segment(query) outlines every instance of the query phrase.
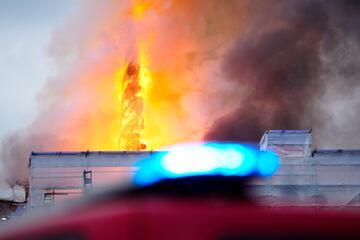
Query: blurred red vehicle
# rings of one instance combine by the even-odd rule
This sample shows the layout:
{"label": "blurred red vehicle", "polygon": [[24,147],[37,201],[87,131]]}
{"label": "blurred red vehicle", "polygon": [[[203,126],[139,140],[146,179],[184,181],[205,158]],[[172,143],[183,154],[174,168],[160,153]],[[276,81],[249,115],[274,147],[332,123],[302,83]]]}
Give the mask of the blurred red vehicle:
{"label": "blurred red vehicle", "polygon": [[[317,212],[304,209],[276,208],[262,207],[255,204],[247,197],[246,184],[247,178],[257,175],[268,174],[276,170],[277,161],[270,160],[274,155],[267,155],[266,160],[253,161],[255,156],[257,160],[263,158],[257,152],[248,154],[248,150],[240,149],[240,155],[232,155],[231,162],[222,159],[210,169],[208,165],[218,161],[209,162],[205,161],[205,168],[198,164],[195,169],[182,166],[177,170],[177,165],[167,164],[171,160],[168,154],[165,162],[163,155],[156,159],[146,162],[135,178],[139,180],[137,186],[104,194],[85,202],[81,205],[27,225],[17,225],[15,229],[5,232],[0,239],[103,239],[146,239],[150,240],[175,239],[225,240],[246,239],[360,239],[360,214],[348,212],[318,211]],[[220,156],[226,156],[230,159],[229,154],[225,155],[222,148]],[[253,164],[246,162],[250,155]],[[269,165],[269,161],[273,161],[273,165]],[[197,158],[202,157],[194,154]],[[262,169],[265,165],[266,171]]]}
{"label": "blurred red vehicle", "polygon": [[291,209],[270,209],[222,199],[178,199],[145,198],[137,200],[112,201],[96,206],[92,205],[68,212],[24,228],[17,226],[19,230],[3,235],[0,239],[141,239],[158,240],[165,239],[211,239],[215,240],[238,239],[360,239],[360,215],[342,212],[335,213],[331,212],[310,212]]}

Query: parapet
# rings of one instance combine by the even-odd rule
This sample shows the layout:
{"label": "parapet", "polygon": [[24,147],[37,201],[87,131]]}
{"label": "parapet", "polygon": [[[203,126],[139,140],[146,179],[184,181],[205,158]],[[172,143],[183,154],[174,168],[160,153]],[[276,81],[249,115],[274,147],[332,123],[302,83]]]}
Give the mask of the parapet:
{"label": "parapet", "polygon": [[306,157],[311,155],[312,147],[313,147],[312,142],[311,130],[307,129],[305,130],[267,130],[262,137],[259,145],[261,150],[272,150],[277,152],[280,156],[285,157]]}

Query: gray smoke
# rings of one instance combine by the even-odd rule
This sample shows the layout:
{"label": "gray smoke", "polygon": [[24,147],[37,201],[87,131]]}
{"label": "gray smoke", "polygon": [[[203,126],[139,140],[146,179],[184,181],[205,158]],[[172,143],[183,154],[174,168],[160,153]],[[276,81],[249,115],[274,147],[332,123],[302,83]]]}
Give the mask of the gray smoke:
{"label": "gray smoke", "polygon": [[[347,147],[360,146],[359,128],[357,120],[360,115],[357,93],[360,85],[358,78],[360,71],[359,51],[360,1],[285,1],[276,1],[254,20],[250,29],[246,34],[242,33],[227,54],[223,62],[223,70],[228,80],[236,82],[240,89],[244,89],[239,96],[238,106],[235,111],[217,120],[205,137],[206,140],[258,141],[265,129],[292,129],[315,128],[315,138],[317,146],[343,146]],[[344,137],[339,137],[338,132],[353,132],[348,142]],[[340,103],[345,98],[349,98],[348,102]],[[352,109],[343,109],[344,105]]]}

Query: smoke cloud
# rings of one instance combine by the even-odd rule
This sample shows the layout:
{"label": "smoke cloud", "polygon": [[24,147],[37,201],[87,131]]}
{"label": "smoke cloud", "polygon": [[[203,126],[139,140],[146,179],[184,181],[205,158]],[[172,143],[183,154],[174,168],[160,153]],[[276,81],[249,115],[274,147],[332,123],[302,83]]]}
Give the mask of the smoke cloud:
{"label": "smoke cloud", "polygon": [[[122,70],[130,62],[145,61],[151,79],[145,89],[147,97],[144,101],[144,122],[143,139],[149,150],[183,141],[215,140],[257,142],[265,129],[287,129],[314,128],[316,144],[320,146],[354,146],[360,139],[360,128],[357,123],[360,102],[357,98],[359,89],[358,78],[360,74],[359,17],[360,5],[357,1],[291,0],[247,1],[188,0],[174,1],[165,0],[99,1],[80,1],[78,8],[61,27],[55,30],[48,51],[58,74],[50,78],[39,94],[38,116],[30,125],[12,134],[1,143],[0,157],[3,173],[11,181],[26,181],[28,157],[31,151],[118,150],[121,111],[118,89],[124,74]],[[141,53],[147,58],[141,60]]]}
{"label": "smoke cloud", "polygon": [[[252,23],[249,31],[240,35],[223,59],[223,70],[227,80],[236,82],[240,91],[236,110],[218,120],[204,138],[208,140],[259,141],[263,132],[267,129],[291,129],[314,128],[315,141],[317,146],[342,147],[359,147],[358,126],[356,119],[359,115],[359,107],[356,95],[358,88],[359,60],[356,54],[350,54],[350,49],[357,50],[359,45],[359,29],[358,31],[360,4],[356,1],[272,1],[271,6]],[[351,133],[348,138],[340,137],[342,133]],[[342,103],[346,97],[350,101]]]}

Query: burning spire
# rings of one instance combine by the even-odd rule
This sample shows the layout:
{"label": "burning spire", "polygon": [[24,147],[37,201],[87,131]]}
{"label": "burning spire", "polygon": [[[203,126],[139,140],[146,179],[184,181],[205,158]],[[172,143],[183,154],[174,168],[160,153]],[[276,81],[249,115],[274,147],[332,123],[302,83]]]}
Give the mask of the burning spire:
{"label": "burning spire", "polygon": [[146,149],[146,145],[141,142],[141,132],[144,128],[144,116],[143,118],[144,103],[143,99],[140,93],[141,89],[139,72],[140,74],[140,67],[137,63],[130,62],[127,66],[126,71],[122,80],[123,90],[124,88],[121,98],[121,103],[120,134],[118,140],[118,145],[119,149],[126,150],[142,150]]}

